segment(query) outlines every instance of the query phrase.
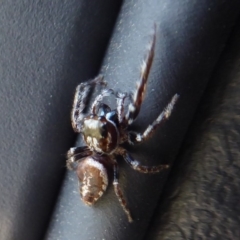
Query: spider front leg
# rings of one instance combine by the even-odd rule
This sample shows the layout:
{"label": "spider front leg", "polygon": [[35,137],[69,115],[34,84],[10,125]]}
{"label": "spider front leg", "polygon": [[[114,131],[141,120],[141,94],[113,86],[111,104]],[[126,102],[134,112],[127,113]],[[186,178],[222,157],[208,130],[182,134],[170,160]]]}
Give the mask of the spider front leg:
{"label": "spider front leg", "polygon": [[113,184],[115,193],[123,209],[127,216],[129,222],[132,222],[133,220],[132,216],[131,215],[130,211],[127,205],[126,200],[125,200],[121,189],[119,185],[119,174],[118,165],[116,161],[114,161],[113,170],[113,178],[114,176]]}
{"label": "spider front leg", "polygon": [[112,94],[114,94],[114,93],[113,89],[104,89],[95,99],[92,105],[91,109],[91,113],[96,114],[97,114],[98,111],[104,97],[109,96]]}
{"label": "spider front leg", "polygon": [[124,118],[124,103],[125,99],[129,96],[128,95],[127,93],[122,93],[118,92],[116,95],[117,99],[117,108],[118,120],[120,124],[123,122]]}
{"label": "spider front leg", "polygon": [[140,164],[137,160],[133,159],[131,155],[124,149],[119,147],[116,152],[117,154],[121,155],[128,164],[129,165],[135,170],[139,172],[148,174],[149,173],[157,173],[161,171],[169,168],[169,165],[163,164],[155,166],[145,166]]}
{"label": "spider front leg", "polygon": [[137,84],[137,89],[133,97],[132,96],[132,101],[129,105],[128,111],[125,117],[125,120],[128,124],[129,125],[135,120],[138,115],[143,101],[145,96],[147,82],[149,74],[152,64],[154,56],[154,51],[156,39],[156,27],[154,24],[154,32],[151,43],[150,43],[147,55],[145,59],[142,64],[141,69],[140,81]]}
{"label": "spider front leg", "polygon": [[73,130],[76,132],[81,132],[81,128],[82,122],[84,116],[83,112],[86,106],[86,103],[90,93],[91,88],[98,84],[105,85],[106,85],[106,82],[104,82],[103,77],[102,75],[101,75],[90,81],[79,84],[76,89],[74,98],[72,110],[71,115],[71,119]]}
{"label": "spider front leg", "polygon": [[92,153],[92,151],[86,146],[82,146],[80,147],[76,147],[70,148],[70,149],[67,153],[67,158],[66,165],[69,170],[76,170],[76,164],[81,160],[91,155]]}
{"label": "spider front leg", "polygon": [[154,132],[163,122],[169,118],[179,97],[178,93],[177,95],[176,93],[172,98],[170,102],[167,106],[160,114],[157,118],[152,124],[148,126],[146,130],[142,133],[129,132],[129,135],[128,140],[130,144],[134,144],[136,142],[142,142],[147,139],[151,137]]}

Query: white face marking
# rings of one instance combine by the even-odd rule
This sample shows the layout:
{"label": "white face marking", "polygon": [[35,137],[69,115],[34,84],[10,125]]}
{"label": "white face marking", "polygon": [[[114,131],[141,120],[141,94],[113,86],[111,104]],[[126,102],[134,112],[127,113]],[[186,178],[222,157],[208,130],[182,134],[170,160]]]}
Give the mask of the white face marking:
{"label": "white face marking", "polygon": [[86,126],[91,129],[97,129],[101,126],[101,122],[97,120],[93,119],[88,119],[84,121]]}
{"label": "white face marking", "polygon": [[102,150],[103,149],[99,148],[99,145],[97,139],[89,136],[87,138],[87,143],[90,149],[93,150],[97,151],[98,152],[102,152]]}

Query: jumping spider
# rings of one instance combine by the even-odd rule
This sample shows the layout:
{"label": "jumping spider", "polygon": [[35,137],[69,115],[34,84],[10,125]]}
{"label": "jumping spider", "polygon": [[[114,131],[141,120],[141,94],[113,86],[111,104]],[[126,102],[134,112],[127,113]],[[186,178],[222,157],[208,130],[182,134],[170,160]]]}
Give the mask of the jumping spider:
{"label": "jumping spider", "polygon": [[[147,55],[141,67],[140,81],[138,82],[136,91],[133,96],[125,93],[120,93],[110,89],[103,89],[101,93],[96,97],[91,107],[91,113],[86,116],[82,113],[85,109],[87,100],[89,96],[91,88],[99,84],[106,87],[106,83],[103,79],[103,76],[99,76],[92,80],[85,83],[82,83],[77,86],[71,116],[72,126],[75,132],[81,133],[87,146],[75,147],[69,150],[67,156],[67,165],[68,169],[76,171],[80,184],[80,194],[83,202],[87,205],[93,205],[103,194],[107,188],[109,180],[109,170],[113,170],[113,184],[115,193],[130,222],[133,220],[131,214],[119,185],[118,164],[116,160],[116,156],[121,155],[124,159],[133,169],[142,173],[156,173],[169,167],[169,165],[148,166],[144,166],[132,158],[122,144],[126,142],[131,144],[140,143],[149,138],[163,121],[169,118],[179,95],[175,94],[168,105],[152,124],[148,126],[146,130],[142,133],[136,133],[128,130],[128,126],[135,120],[139,113],[141,105],[144,99],[148,77],[153,60],[156,37],[156,31],[155,29]],[[103,98],[112,94],[116,97],[117,109],[111,110],[110,107],[102,102]],[[130,103],[127,111],[124,114],[124,101],[129,98]]]}

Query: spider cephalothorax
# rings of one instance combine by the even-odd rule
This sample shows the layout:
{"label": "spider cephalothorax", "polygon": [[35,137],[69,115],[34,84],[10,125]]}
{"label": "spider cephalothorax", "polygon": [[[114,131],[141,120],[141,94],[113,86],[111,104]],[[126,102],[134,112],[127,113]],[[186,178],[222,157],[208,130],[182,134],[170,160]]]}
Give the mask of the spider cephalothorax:
{"label": "spider cephalothorax", "polygon": [[118,144],[119,140],[119,133],[116,124],[108,118],[108,114],[105,115],[107,116],[103,116],[91,115],[83,120],[83,124],[82,131],[84,139],[87,144],[91,150],[96,151],[100,153],[104,153],[109,154],[115,150]]}
{"label": "spider cephalothorax", "polygon": [[[107,188],[109,180],[109,171],[113,171],[113,182],[114,190],[123,209],[127,215],[129,221],[132,222],[132,217],[128,208],[122,192],[119,186],[118,175],[118,165],[116,159],[118,155],[122,156],[129,165],[135,170],[144,173],[156,173],[169,167],[168,165],[148,166],[141,165],[138,161],[134,160],[121,143],[127,142],[130,144],[140,143],[147,139],[153,134],[155,130],[164,120],[168,119],[178,98],[178,94],[175,94],[168,105],[152,124],[148,126],[146,130],[142,133],[137,133],[128,131],[128,126],[137,118],[145,94],[148,76],[152,63],[154,55],[154,49],[156,37],[155,31],[154,33],[147,56],[142,65],[140,80],[137,85],[137,89],[132,98],[130,94],[116,92],[111,89],[106,89],[106,83],[103,79],[103,76],[99,76],[94,79],[79,85],[76,90],[71,117],[73,129],[77,132],[81,133],[87,146],[71,148],[68,152],[68,156],[67,165],[69,169],[76,170],[80,185],[80,194],[82,199],[85,204],[90,205],[94,204],[103,194]],[[105,89],[97,96],[92,105],[90,114],[84,116],[85,105],[91,89],[91,88],[97,85],[104,85]],[[114,95],[117,100],[117,106],[116,110],[112,110],[109,106],[103,103],[103,98],[110,95]],[[130,103],[126,112],[124,110],[124,102],[126,98],[129,98]]]}

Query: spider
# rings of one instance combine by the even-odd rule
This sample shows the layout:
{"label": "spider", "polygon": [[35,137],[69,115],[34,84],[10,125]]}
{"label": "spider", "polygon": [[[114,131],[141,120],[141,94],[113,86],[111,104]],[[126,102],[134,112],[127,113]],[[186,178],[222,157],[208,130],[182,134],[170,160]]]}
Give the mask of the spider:
{"label": "spider", "polygon": [[[154,51],[156,39],[156,28],[154,28],[154,32],[145,60],[142,62],[140,80],[137,84],[137,88],[134,95],[124,93],[116,92],[112,89],[108,89],[102,75],[97,76],[96,78],[87,82],[79,84],[76,89],[71,116],[72,126],[74,131],[83,135],[86,146],[75,147],[70,149],[67,154],[67,165],[68,169],[76,171],[80,185],[79,188],[82,201],[87,205],[92,206],[103,194],[107,188],[109,180],[109,170],[113,175],[113,184],[115,193],[123,209],[127,216],[129,222],[133,222],[133,219],[122,191],[119,185],[119,172],[116,157],[120,155],[134,170],[143,173],[156,173],[162,170],[169,168],[169,165],[147,166],[142,165],[129,154],[122,144],[126,142],[130,144],[140,143],[148,139],[160,125],[163,121],[169,118],[179,95],[175,93],[170,102],[153,123],[147,127],[143,133],[138,133],[128,130],[128,126],[131,125],[138,115],[144,98],[148,77],[154,57]],[[95,99],[91,107],[90,113],[86,115],[83,113],[92,88],[97,85],[101,85],[105,87]],[[116,98],[117,108],[113,110],[107,105],[102,102],[105,96],[114,95]],[[124,101],[128,98],[130,102],[127,111],[124,111]]]}

